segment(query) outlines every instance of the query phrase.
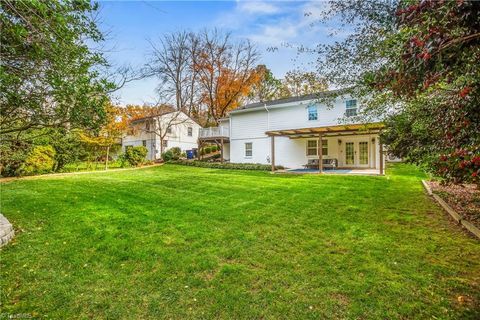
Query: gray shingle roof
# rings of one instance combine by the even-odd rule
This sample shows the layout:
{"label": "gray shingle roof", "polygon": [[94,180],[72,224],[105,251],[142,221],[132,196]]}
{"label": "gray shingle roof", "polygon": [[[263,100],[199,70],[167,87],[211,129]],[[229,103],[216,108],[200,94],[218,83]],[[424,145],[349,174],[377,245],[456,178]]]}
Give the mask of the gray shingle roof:
{"label": "gray shingle roof", "polygon": [[239,107],[231,112],[243,110],[256,108],[260,107],[269,106],[288,103],[300,101],[311,100],[320,98],[331,94],[338,93],[344,89],[335,89],[337,90],[332,90],[316,93],[299,96],[279,99],[275,100],[261,102],[257,102],[249,104]]}

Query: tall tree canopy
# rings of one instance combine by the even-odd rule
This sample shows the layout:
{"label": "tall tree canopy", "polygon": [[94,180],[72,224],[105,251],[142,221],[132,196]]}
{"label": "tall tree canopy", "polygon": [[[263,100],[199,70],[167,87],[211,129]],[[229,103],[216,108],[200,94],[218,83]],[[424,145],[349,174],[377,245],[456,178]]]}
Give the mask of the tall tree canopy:
{"label": "tall tree canopy", "polygon": [[1,46],[0,79],[0,134],[17,133],[32,129],[51,127],[83,127],[96,128],[105,120],[105,106],[108,100],[107,93],[114,85],[100,75],[99,68],[107,65],[102,54],[91,50],[86,42],[94,43],[102,41],[103,37],[91,18],[98,5],[87,0],[52,0],[48,1],[2,0],[0,11],[1,32],[0,36]]}
{"label": "tall tree canopy", "polygon": [[282,82],[282,89],[279,96],[283,97],[298,96],[309,94],[312,94],[328,90],[328,85],[326,79],[324,78],[318,73],[310,71],[293,70],[287,72]]}
{"label": "tall tree canopy", "polygon": [[274,100],[282,97],[282,93],[285,91],[281,80],[274,77],[272,71],[265,65],[259,65],[256,67],[256,71],[259,77],[259,81],[252,86],[248,98],[249,102],[260,102]]}
{"label": "tall tree canopy", "polygon": [[204,124],[216,123],[230,111],[236,108],[248,96],[254,85],[260,81],[260,71],[256,69],[259,54],[254,45],[246,40],[234,41],[229,34],[216,29],[212,30],[205,30],[199,33],[179,32],[164,35],[157,42],[151,41],[152,50],[149,60],[144,69],[144,76],[157,76],[160,80],[159,90],[161,102],[174,105],[176,109],[184,112]]}
{"label": "tall tree canopy", "polygon": [[323,22],[330,18],[340,19],[350,27],[351,33],[342,40],[330,45],[321,45],[316,50],[319,55],[318,71],[328,79],[334,86],[348,88],[346,92],[361,97],[365,114],[386,119],[387,129],[382,135],[383,141],[387,143],[391,153],[424,165],[448,181],[459,182],[471,181],[479,183],[480,169],[480,1],[406,1],[332,1],[325,9]]}

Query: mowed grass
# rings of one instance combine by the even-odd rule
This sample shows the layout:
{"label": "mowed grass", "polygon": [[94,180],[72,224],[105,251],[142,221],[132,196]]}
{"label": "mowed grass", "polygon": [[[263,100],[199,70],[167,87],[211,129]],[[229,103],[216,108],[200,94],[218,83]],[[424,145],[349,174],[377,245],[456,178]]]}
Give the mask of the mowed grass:
{"label": "mowed grass", "polygon": [[1,211],[17,228],[16,240],[0,251],[1,310],[3,314],[32,314],[36,317],[114,319],[304,319],[478,319],[480,315],[480,243],[449,221],[446,215],[424,194],[420,181],[422,174],[413,167],[401,164],[390,167],[386,177],[363,176],[273,175],[263,172],[217,170],[169,165],[138,170],[52,177],[3,183],[1,187]]}

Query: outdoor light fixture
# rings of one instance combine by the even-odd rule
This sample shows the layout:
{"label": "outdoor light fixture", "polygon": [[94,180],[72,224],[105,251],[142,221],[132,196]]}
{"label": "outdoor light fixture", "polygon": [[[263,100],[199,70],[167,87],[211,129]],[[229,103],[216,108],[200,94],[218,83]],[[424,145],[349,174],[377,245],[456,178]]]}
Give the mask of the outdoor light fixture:
{"label": "outdoor light fixture", "polygon": [[372,140],[372,143],[375,143],[375,138],[372,138],[371,142]]}
{"label": "outdoor light fixture", "polygon": [[338,144],[341,145],[342,141],[341,139],[338,139]]}

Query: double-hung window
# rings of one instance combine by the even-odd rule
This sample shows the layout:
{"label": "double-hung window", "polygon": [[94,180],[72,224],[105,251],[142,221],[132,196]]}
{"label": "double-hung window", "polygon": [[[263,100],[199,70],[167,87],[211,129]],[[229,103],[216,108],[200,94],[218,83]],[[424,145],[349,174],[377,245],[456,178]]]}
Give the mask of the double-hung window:
{"label": "double-hung window", "polygon": [[253,148],[252,148],[253,146],[251,142],[247,142],[249,143],[245,143],[245,157],[252,157],[253,152]]}
{"label": "double-hung window", "polygon": [[318,120],[318,114],[317,107],[315,105],[311,105],[307,107],[308,113],[308,119],[309,121]]}
{"label": "double-hung window", "polygon": [[346,103],[346,111],[345,115],[348,117],[355,116],[357,115],[357,100],[353,99],[351,100],[347,100]]}
{"label": "double-hung window", "polygon": [[192,127],[188,127],[187,129],[188,133],[188,137],[189,135],[191,137],[193,134],[193,128]]}
{"label": "double-hung window", "polygon": [[[317,139],[315,140],[307,140],[307,156],[317,156],[318,154],[318,149],[317,144],[318,140]],[[323,156],[328,155],[328,141],[326,140],[322,140],[322,154]]]}

